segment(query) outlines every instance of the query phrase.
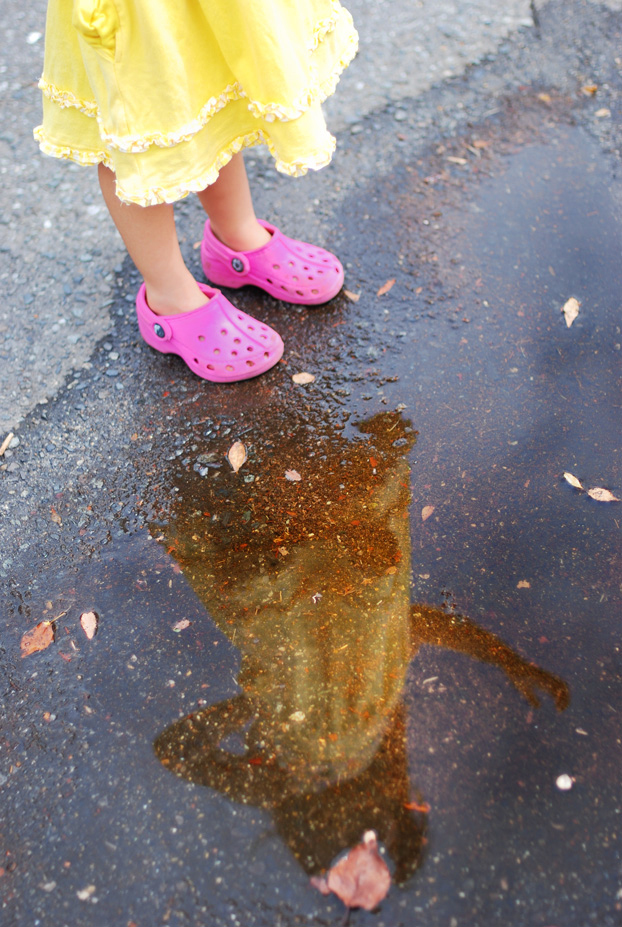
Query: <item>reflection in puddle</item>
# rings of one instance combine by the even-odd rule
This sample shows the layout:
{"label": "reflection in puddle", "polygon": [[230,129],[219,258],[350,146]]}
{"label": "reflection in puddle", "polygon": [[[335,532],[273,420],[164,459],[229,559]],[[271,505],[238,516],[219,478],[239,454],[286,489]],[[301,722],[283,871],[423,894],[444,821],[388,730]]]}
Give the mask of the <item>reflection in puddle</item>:
{"label": "reflection in puddle", "polygon": [[[199,710],[172,724],[156,739],[155,751],[164,765],[179,776],[217,790],[233,800],[269,809],[281,836],[308,874],[327,868],[338,853],[358,842],[365,830],[374,829],[393,860],[395,881],[402,884],[422,862],[428,809],[409,776],[406,745],[406,714],[402,699],[408,665],[421,642],[448,647],[500,667],[533,705],[539,689],[551,695],[560,711],[568,704],[568,689],[561,680],[532,665],[491,634],[462,617],[437,608],[410,604],[409,471],[406,455],[415,442],[415,432],[398,414],[386,413],[364,422],[350,439],[326,425],[304,423],[272,441],[262,438],[239,473],[215,468],[205,479],[183,476],[177,480],[181,497],[161,537],[217,625],[241,651],[240,695]],[[300,472],[300,482],[285,480],[286,469]]]}

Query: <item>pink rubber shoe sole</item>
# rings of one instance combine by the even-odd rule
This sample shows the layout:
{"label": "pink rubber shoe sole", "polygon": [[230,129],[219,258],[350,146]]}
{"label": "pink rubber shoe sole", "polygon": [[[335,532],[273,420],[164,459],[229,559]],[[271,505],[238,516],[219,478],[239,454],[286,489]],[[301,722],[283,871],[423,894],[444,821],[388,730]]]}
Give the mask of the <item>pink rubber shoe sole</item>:
{"label": "pink rubber shoe sole", "polygon": [[344,277],[344,270],[337,258],[326,250],[287,237],[274,226],[260,219],[260,224],[272,235],[271,240],[261,248],[245,252],[237,252],[230,249],[214,236],[208,219],[206,223],[201,250],[202,267],[207,278],[216,285],[237,288],[250,284],[260,287],[274,297],[287,302],[306,305],[319,305],[332,299],[342,288]]}
{"label": "pink rubber shoe sole", "polygon": [[273,329],[234,307],[220,291],[199,283],[198,285],[208,300],[204,305],[190,312],[164,316],[156,315],[147,305],[144,284],[140,287],[136,301],[137,318],[141,335],[150,346],[163,353],[174,353],[180,356],[195,374],[207,380],[215,382],[231,382],[254,377],[273,367],[282,356],[284,347],[281,338]]}

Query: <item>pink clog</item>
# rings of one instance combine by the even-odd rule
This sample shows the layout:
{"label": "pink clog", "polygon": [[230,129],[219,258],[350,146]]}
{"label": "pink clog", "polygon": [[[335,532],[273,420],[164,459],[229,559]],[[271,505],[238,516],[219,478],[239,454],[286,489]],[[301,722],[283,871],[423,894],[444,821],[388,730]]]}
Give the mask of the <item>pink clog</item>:
{"label": "pink clog", "polygon": [[208,300],[204,305],[190,312],[163,316],[155,314],[147,304],[144,283],[140,288],[135,302],[141,335],[150,346],[163,353],[177,353],[196,375],[213,382],[228,382],[242,380],[259,375],[274,366],[282,356],[284,347],[281,338],[274,330],[234,307],[220,291],[199,283],[198,285]]}
{"label": "pink clog", "polygon": [[274,297],[287,302],[308,305],[322,304],[333,298],[341,289],[344,278],[344,270],[337,258],[326,250],[287,237],[274,226],[259,219],[259,223],[273,236],[267,244],[253,251],[239,252],[230,249],[214,236],[208,219],[206,223],[201,250],[202,265],[207,278],[217,285],[238,288],[250,284],[260,287]]}

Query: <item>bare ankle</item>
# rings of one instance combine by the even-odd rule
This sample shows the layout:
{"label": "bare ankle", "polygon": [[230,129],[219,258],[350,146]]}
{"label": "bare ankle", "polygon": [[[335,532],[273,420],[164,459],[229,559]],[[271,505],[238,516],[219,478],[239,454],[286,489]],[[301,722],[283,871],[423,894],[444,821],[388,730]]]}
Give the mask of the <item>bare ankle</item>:
{"label": "bare ankle", "polygon": [[195,283],[193,288],[188,286],[182,290],[160,290],[146,283],[146,299],[149,307],[156,315],[173,315],[188,312],[198,308],[207,302],[207,297]]}
{"label": "bare ankle", "polygon": [[211,228],[216,238],[233,251],[251,251],[259,249],[269,242],[271,236],[269,232],[255,220],[235,228],[223,228],[216,226],[211,221]]}

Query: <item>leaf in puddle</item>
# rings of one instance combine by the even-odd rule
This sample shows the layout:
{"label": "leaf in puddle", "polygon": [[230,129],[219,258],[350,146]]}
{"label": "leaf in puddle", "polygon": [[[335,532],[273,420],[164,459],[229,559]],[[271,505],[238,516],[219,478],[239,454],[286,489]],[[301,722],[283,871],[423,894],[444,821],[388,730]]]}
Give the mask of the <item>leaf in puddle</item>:
{"label": "leaf in puddle", "polygon": [[302,477],[296,470],[290,469],[285,472],[285,478],[289,481],[298,482],[296,481],[301,481]]}
{"label": "leaf in puddle", "polygon": [[354,293],[346,289],[344,289],[344,293],[349,300],[355,303],[360,299],[360,293]]}
{"label": "leaf in puddle", "polygon": [[81,613],[80,619],[80,623],[87,638],[90,640],[95,636],[98,628],[98,615],[93,611]]}
{"label": "leaf in puddle", "polygon": [[600,487],[596,487],[587,491],[588,496],[593,499],[600,502],[611,502],[620,501],[620,499],[614,495],[609,490]]}
{"label": "leaf in puddle", "polygon": [[584,491],[584,488],[579,480],[572,474],[568,472],[564,472],[563,477],[569,484],[578,489]]}
{"label": "leaf in puddle", "polygon": [[245,445],[241,442],[237,440],[231,447],[228,452],[227,457],[234,473],[238,472],[247,459],[247,453]]}
{"label": "leaf in puddle", "polygon": [[390,291],[396,282],[395,278],[388,280],[378,290],[376,295],[379,297],[384,295]]}
{"label": "leaf in puddle", "polygon": [[185,629],[189,627],[191,623],[188,619],[184,618],[179,620],[173,627],[172,630],[178,633]]}
{"label": "leaf in puddle", "polygon": [[313,374],[306,372],[303,372],[292,375],[292,380],[295,384],[299,385],[303,385],[308,384],[314,382],[316,378]]}
{"label": "leaf in puddle", "polygon": [[20,646],[23,658],[33,653],[47,649],[54,640],[55,636],[54,624],[50,621],[42,621],[29,631],[25,632],[21,640]]}
{"label": "leaf in puddle", "polygon": [[328,871],[326,877],[313,877],[310,882],[324,894],[332,892],[337,895],[348,908],[363,908],[371,912],[386,896],[391,886],[391,876],[388,868],[378,850],[377,839],[374,830],[365,832],[362,842],[353,848]]}
{"label": "leaf in puddle", "polygon": [[422,510],[421,515],[422,521],[425,521],[431,516],[435,509],[434,505],[426,505]]}
{"label": "leaf in puddle", "polygon": [[561,311],[564,315],[567,327],[571,327],[578,315],[580,310],[580,302],[572,296],[564,305]]}

